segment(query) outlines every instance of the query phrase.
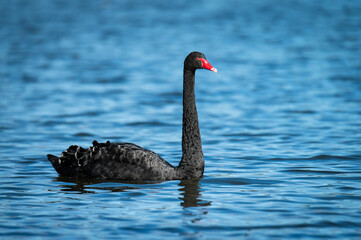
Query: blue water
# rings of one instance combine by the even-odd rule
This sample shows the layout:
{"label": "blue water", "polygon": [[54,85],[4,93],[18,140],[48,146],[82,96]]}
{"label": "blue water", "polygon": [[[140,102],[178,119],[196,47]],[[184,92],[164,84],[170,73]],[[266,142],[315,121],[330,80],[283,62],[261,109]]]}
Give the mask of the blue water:
{"label": "blue water", "polygon": [[[361,2],[357,0],[229,1],[125,1],[103,0],[92,1],[0,0],[0,234],[1,239],[282,239],[361,239]],[[198,71],[196,75],[196,97],[206,165],[204,178],[198,181],[170,181],[158,183],[143,183],[80,181],[59,177],[45,157],[49,153],[58,155],[71,144],[88,147],[93,140],[106,141],[132,142],[156,152],[176,166],[181,157],[182,81],[182,66],[185,55],[194,50],[203,52],[219,72]]]}

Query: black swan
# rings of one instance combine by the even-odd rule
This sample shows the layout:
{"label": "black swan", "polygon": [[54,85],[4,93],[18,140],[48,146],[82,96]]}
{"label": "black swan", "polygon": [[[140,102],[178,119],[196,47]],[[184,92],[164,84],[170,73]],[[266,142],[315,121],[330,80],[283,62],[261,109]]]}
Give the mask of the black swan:
{"label": "black swan", "polygon": [[202,68],[217,72],[217,69],[210,64],[202,53],[198,52],[192,52],[186,58],[184,62],[183,89],[183,109],[182,144],[182,158],[178,166],[174,167],[157,154],[149,150],[140,147],[131,143],[100,143],[93,141],[93,145],[86,149],[79,146],[73,145],[63,152],[60,157],[48,154],[48,158],[57,172],[61,175],[71,177],[78,177],[104,179],[112,179],[140,181],[145,180],[164,180],[191,179],[202,178],[204,169],[204,161],[196,106],[194,89],[195,81],[195,71]]}

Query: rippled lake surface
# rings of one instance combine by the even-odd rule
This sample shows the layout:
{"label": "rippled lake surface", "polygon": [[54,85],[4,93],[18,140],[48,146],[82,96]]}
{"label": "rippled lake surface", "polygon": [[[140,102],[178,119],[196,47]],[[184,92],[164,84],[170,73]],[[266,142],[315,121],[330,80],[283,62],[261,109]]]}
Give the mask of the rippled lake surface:
{"label": "rippled lake surface", "polygon": [[[1,0],[0,5],[0,134],[0,238],[7,239],[224,239],[361,239],[361,1],[266,1],[112,1],[40,1]],[[59,177],[46,158],[47,153],[58,155],[71,144],[88,147],[93,140],[135,143],[158,153],[175,166],[181,158],[182,81],[183,61],[188,53],[195,50],[204,52],[211,64],[219,69],[217,74],[201,70],[196,73],[196,96],[206,165],[204,178],[200,180],[134,183],[130,182],[79,180]]]}

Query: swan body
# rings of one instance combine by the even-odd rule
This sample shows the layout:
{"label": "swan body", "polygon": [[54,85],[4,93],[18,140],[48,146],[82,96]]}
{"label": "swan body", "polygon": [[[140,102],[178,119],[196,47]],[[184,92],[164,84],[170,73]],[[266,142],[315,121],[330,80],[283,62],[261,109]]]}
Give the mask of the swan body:
{"label": "swan body", "polygon": [[108,179],[130,180],[134,181],[145,180],[164,180],[189,179],[202,178],[204,169],[204,161],[196,107],[194,91],[195,79],[195,71],[202,68],[217,72],[217,71],[206,59],[203,53],[193,52],[186,57],[184,64],[183,87],[183,107],[182,158],[178,166],[174,167],[157,154],[149,150],[140,147],[131,143],[100,143],[93,141],[93,145],[86,149],[76,145],[73,145],[63,152],[60,157],[48,154],[48,159],[59,174],[64,176],[85,178]]}

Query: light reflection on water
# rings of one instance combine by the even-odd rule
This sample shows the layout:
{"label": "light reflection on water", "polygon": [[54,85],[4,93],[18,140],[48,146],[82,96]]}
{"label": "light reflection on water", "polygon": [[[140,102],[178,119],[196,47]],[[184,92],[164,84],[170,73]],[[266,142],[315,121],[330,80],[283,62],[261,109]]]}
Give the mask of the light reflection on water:
{"label": "light reflection on water", "polygon": [[[316,239],[323,238],[360,239],[361,121],[361,80],[360,49],[361,4],[356,1],[286,1],[276,4],[272,0],[253,1],[233,1],[226,4],[222,1],[173,2],[101,1],[86,2],[13,0],[0,2],[0,43],[0,238],[39,238],[110,239],[114,238],[193,239],[247,238],[254,239]],[[58,154],[73,143],[87,148],[93,140],[131,142],[157,152],[175,166],[181,157],[182,67],[184,57],[193,50],[204,52],[211,63],[220,71],[216,74],[198,70],[196,77],[196,96],[206,165],[204,178],[200,180],[134,183],[129,182],[82,180],[59,177],[44,156],[48,153]]]}

